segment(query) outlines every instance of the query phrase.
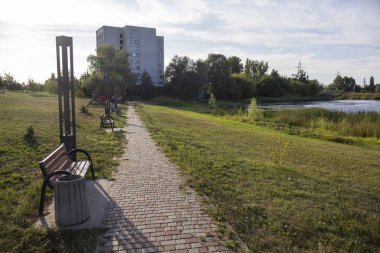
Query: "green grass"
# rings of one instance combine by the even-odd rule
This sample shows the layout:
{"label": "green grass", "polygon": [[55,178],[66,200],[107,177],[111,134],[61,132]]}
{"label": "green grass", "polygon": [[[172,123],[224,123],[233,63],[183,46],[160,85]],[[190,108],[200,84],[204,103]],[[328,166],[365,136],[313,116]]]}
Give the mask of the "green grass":
{"label": "green grass", "polygon": [[228,221],[236,232],[252,251],[293,252],[377,252],[380,246],[380,158],[380,148],[376,146],[372,148],[341,144],[317,139],[289,135],[270,129],[228,118],[193,112],[191,107],[184,107],[171,108],[154,105],[144,105],[136,109],[150,129],[154,139],[179,166],[184,175],[188,178],[188,184],[209,198],[215,206],[207,211],[219,221]]}
{"label": "green grass", "polygon": [[[0,201],[0,252],[88,252],[96,246],[96,237],[101,230],[81,230],[77,232],[64,232],[56,230],[41,230],[34,228],[32,224],[37,217],[38,213],[39,193],[42,182],[42,175],[37,162],[46,156],[59,145],[58,101],[56,96],[49,96],[45,94],[39,94],[7,92],[0,94]],[[118,162],[113,158],[119,156],[122,152],[122,148],[125,138],[123,133],[108,133],[99,130],[99,115],[104,110],[100,107],[89,107],[89,114],[80,113],[81,104],[87,104],[88,99],[76,99],[77,146],[89,151],[93,159],[96,176],[110,178]],[[33,137],[25,138],[27,129],[32,126],[34,133]],[[116,125],[120,126],[124,124],[125,118],[115,118]],[[80,245],[79,250],[75,250],[73,245]]]}
{"label": "green grass", "polygon": [[380,93],[370,93],[346,92],[338,92],[334,93],[334,98],[337,99],[343,99],[368,100],[380,100]]}

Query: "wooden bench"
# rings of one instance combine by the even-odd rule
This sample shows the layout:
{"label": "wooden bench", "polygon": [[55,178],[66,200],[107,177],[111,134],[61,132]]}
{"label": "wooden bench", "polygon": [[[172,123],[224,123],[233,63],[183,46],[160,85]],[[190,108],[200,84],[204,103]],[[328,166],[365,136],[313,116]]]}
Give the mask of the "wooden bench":
{"label": "wooden bench", "polygon": [[[43,216],[44,201],[45,203],[46,185],[53,189],[54,185],[58,178],[62,177],[64,175],[80,175],[84,177],[89,169],[91,173],[92,179],[95,180],[94,167],[93,169],[92,160],[90,154],[86,151],[82,149],[72,149],[71,151],[67,151],[65,145],[61,144],[60,146],[41,161],[39,163],[40,168],[42,172],[44,179],[41,191],[40,205],[39,212],[40,216]],[[82,153],[86,156],[86,160],[75,161],[72,157],[78,153]]]}
{"label": "wooden bench", "polygon": [[109,116],[107,116],[103,114],[99,116],[100,118],[100,129],[104,128],[108,126],[109,126],[112,128],[112,132],[114,127],[114,122],[112,118]]}

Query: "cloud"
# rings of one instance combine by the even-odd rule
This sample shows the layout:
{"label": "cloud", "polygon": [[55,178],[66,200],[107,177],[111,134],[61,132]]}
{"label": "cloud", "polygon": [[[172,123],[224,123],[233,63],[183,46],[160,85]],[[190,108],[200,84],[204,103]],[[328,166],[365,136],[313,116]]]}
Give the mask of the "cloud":
{"label": "cloud", "polygon": [[[219,52],[228,56],[237,55],[243,59],[247,57],[268,61],[270,66],[287,75],[293,73],[299,59],[303,62],[312,76],[324,82],[330,82],[338,70],[347,69],[347,75],[363,76],[374,75],[376,80],[380,78],[380,2],[376,0],[348,1],[326,0],[315,1],[251,0],[75,0],[58,1],[54,0],[37,0],[33,1],[13,0],[2,4],[2,14],[0,18],[0,72],[11,71],[19,78],[24,79],[30,75],[37,80],[45,80],[55,68],[55,36],[63,34],[74,37],[74,52],[76,73],[84,72],[87,67],[86,57],[95,51],[95,31],[102,25],[120,26],[131,25],[155,27],[159,35],[165,36],[165,58],[166,64],[175,55],[187,55],[195,59],[206,58],[209,52]],[[30,62],[35,63],[32,70]]]}

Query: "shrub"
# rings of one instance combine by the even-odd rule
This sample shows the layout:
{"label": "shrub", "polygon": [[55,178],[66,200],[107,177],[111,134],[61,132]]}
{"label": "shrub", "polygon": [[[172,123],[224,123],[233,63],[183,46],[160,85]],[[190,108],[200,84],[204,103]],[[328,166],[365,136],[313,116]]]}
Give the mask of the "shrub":
{"label": "shrub", "polygon": [[261,111],[257,106],[257,102],[256,98],[253,97],[250,101],[248,108],[248,115],[250,119],[254,121],[258,121],[262,120],[263,116]]}
{"label": "shrub", "polygon": [[25,133],[24,138],[28,143],[36,143],[36,139],[34,130],[33,126],[29,126],[26,131],[26,135]]}

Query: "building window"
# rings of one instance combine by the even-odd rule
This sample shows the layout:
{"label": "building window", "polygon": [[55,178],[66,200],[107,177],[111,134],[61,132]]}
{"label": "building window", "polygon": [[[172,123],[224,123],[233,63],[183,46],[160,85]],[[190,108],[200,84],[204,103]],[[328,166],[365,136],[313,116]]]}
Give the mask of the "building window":
{"label": "building window", "polygon": [[123,44],[123,40],[120,40],[120,44],[122,45]]}
{"label": "building window", "polygon": [[139,40],[131,40],[131,44],[139,44]]}
{"label": "building window", "polygon": [[131,50],[139,50],[139,46],[131,46]]}
{"label": "building window", "polygon": [[132,66],[132,70],[139,70],[140,68],[140,66]]}
{"label": "building window", "polygon": [[124,38],[123,37],[123,34],[120,34],[120,39]]}
{"label": "building window", "polygon": [[134,57],[139,57],[139,53],[132,53],[131,56]]}
{"label": "building window", "polygon": [[120,50],[123,50],[123,46],[120,46]]}

